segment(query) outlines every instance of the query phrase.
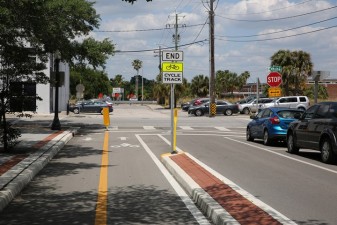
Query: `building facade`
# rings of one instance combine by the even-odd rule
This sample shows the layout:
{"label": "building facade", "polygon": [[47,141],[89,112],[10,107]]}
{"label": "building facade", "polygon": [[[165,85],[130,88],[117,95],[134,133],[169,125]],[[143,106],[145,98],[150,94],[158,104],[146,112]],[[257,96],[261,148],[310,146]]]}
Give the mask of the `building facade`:
{"label": "building facade", "polygon": [[[55,88],[53,84],[55,77],[55,59],[51,54],[50,60],[49,58],[47,69],[43,72],[50,78],[51,82],[47,84],[36,84],[36,94],[42,98],[42,101],[37,101],[36,103],[37,107],[36,112],[40,114],[47,114],[54,113],[55,105]],[[68,102],[70,97],[70,73],[69,64],[62,62],[60,62],[59,67],[60,74],[61,80],[59,88],[59,92],[58,105],[59,111],[66,111]]]}

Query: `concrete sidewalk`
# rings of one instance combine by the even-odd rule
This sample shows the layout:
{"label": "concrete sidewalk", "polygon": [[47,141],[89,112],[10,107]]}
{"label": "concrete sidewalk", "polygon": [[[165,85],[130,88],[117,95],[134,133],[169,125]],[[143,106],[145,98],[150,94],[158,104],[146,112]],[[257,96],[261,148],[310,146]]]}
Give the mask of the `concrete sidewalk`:
{"label": "concrete sidewalk", "polygon": [[50,127],[50,123],[53,119],[52,115],[42,115],[35,117],[33,121],[30,120],[10,118],[8,120],[15,124],[13,125],[21,130],[21,137],[17,140],[20,142],[13,147],[8,153],[2,152],[0,154],[0,211],[2,211],[13,199],[35,176],[58,152],[74,135],[77,131],[77,128],[64,128],[60,131],[53,131]]}

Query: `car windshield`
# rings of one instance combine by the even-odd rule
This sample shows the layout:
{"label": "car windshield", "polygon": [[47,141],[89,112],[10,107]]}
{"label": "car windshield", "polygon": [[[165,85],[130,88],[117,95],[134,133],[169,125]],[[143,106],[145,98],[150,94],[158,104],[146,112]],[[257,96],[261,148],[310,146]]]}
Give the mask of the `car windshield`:
{"label": "car windshield", "polygon": [[301,115],[302,113],[302,112],[291,110],[281,110],[283,111],[278,111],[277,113],[279,117],[284,118],[295,118],[295,115]]}

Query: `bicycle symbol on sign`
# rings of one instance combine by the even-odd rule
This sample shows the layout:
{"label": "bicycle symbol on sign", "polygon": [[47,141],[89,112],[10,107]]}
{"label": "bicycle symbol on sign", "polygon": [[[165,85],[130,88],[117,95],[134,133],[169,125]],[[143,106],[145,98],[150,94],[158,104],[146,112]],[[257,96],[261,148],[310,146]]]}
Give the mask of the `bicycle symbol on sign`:
{"label": "bicycle symbol on sign", "polygon": [[179,66],[174,64],[171,64],[166,66],[166,70],[179,70]]}
{"label": "bicycle symbol on sign", "polygon": [[119,145],[113,145],[109,147],[115,148],[126,147],[137,148],[140,146],[138,145],[132,145],[127,143],[123,143]]}

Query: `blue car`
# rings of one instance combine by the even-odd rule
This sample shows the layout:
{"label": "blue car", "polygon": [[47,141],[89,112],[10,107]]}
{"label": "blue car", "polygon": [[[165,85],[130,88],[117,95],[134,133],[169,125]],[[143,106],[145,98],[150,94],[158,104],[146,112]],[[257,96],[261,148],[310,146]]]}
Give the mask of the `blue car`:
{"label": "blue car", "polygon": [[262,139],[265,146],[266,145],[271,145],[275,141],[281,140],[285,141],[288,127],[291,122],[297,120],[304,112],[301,110],[287,108],[275,107],[270,107],[264,109],[257,114],[250,117],[252,121],[248,123],[246,131],[246,141],[254,141],[254,139]]}

